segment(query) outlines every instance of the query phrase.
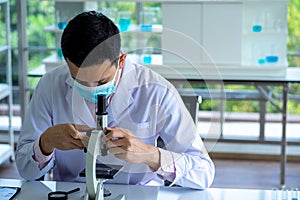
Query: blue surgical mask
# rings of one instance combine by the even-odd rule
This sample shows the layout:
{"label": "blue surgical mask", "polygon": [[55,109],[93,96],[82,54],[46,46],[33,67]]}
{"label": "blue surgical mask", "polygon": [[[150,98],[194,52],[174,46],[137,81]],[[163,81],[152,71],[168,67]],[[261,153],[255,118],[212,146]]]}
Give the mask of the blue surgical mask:
{"label": "blue surgical mask", "polygon": [[[82,84],[75,80],[74,85],[77,91],[82,97],[88,101],[95,103],[97,103],[97,95],[101,94],[106,96],[107,99],[113,92],[114,92],[116,87],[114,84],[117,72],[116,72],[114,76],[113,80],[101,85],[93,87],[89,87]],[[118,84],[117,82],[116,84]],[[119,79],[118,80],[119,82]]]}
{"label": "blue surgical mask", "polygon": [[101,94],[106,96],[106,98],[110,96],[115,90],[114,80],[112,80],[102,85],[94,87],[90,87],[83,85],[76,81],[75,81],[74,85],[77,91],[82,97],[88,101],[95,103],[97,103],[97,95]]}

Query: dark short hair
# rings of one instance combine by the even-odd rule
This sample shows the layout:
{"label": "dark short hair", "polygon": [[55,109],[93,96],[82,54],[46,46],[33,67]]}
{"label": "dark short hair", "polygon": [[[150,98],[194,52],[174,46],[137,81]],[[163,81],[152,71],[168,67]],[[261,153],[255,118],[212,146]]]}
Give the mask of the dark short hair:
{"label": "dark short hair", "polygon": [[120,37],[119,30],[115,24],[107,17],[101,13],[94,11],[88,11],[80,14],[75,17],[69,22],[64,31],[62,35],[61,42],[62,53],[63,53],[65,59],[69,58],[68,59],[77,66],[80,67],[90,66],[92,65],[101,64],[108,59],[114,65],[118,59],[120,51],[121,41]]}

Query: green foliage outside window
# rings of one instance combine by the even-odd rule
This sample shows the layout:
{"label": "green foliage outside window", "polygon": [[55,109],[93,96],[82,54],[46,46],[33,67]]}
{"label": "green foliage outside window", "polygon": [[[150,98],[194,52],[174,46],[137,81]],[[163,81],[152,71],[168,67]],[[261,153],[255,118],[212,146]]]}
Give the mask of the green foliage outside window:
{"label": "green foliage outside window", "polygon": [[[290,0],[290,2],[288,10],[288,35],[287,46],[288,52],[300,52],[300,1],[298,0]],[[288,60],[289,66],[294,67],[299,67],[300,65],[300,56],[290,56],[292,57],[288,57]]]}

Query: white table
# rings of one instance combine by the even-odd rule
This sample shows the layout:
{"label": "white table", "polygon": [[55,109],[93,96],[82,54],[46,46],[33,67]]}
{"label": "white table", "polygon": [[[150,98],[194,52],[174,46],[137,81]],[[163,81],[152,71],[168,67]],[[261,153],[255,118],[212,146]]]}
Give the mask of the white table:
{"label": "white table", "polygon": [[[239,199],[248,200],[271,200],[272,190],[260,190],[238,189],[232,189],[210,188],[206,190],[196,190],[184,188],[174,187],[141,186],[129,185],[105,184],[105,188],[110,190],[112,194],[110,197],[106,197],[107,200],[114,198],[121,194],[125,194],[125,199],[130,200],[178,200],[176,199],[185,200],[200,200],[241,200]],[[85,183],[60,182],[50,181],[35,181],[29,182],[12,179],[0,179],[0,186],[17,186],[21,187],[21,191],[15,199],[22,200],[46,200],[49,192],[58,190],[67,191],[79,187],[80,191],[69,195],[69,199],[76,200],[82,199],[85,191]],[[280,197],[280,190],[278,193],[278,197]]]}

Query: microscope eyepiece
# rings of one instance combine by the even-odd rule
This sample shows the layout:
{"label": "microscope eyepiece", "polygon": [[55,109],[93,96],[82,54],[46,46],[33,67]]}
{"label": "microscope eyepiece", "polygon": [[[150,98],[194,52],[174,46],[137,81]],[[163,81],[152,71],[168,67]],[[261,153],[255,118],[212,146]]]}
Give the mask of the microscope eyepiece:
{"label": "microscope eyepiece", "polygon": [[97,108],[96,115],[105,115],[107,114],[106,109],[107,99],[105,95],[103,95],[99,94],[98,96],[97,94]]}

